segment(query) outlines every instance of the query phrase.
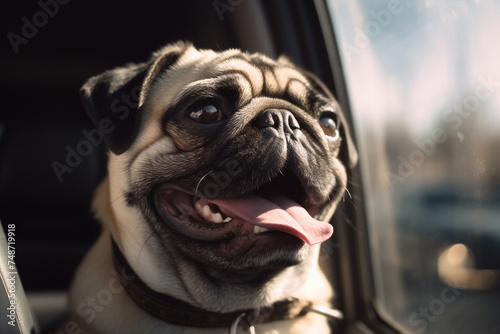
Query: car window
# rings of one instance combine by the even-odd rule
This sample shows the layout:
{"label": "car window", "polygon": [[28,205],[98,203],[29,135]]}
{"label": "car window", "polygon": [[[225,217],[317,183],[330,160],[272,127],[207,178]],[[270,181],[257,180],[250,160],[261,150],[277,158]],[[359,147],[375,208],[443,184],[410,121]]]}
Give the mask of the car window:
{"label": "car window", "polygon": [[362,177],[374,292],[373,303],[378,314],[400,331],[415,333],[500,333],[500,33],[500,2],[481,0],[426,1],[406,0],[359,0],[349,1],[329,0],[328,4],[344,70],[360,156],[360,169]]}

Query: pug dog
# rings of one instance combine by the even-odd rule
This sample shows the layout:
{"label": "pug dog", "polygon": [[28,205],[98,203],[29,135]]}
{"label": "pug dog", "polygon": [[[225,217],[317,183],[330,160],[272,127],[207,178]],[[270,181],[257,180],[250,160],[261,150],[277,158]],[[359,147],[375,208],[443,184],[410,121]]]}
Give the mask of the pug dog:
{"label": "pug dog", "polygon": [[84,106],[105,140],[108,150],[108,175],[98,187],[93,204],[96,219],[102,223],[102,233],[78,269],[70,291],[70,316],[64,327],[75,333],[315,333],[330,333],[329,318],[340,314],[330,308],[333,291],[318,266],[319,246],[333,234],[329,221],[346,189],[348,169],[356,164],[357,156],[339,105],[325,86],[313,75],[297,67],[284,56],[275,61],[261,54],[250,54],[234,49],[221,52],[197,49],[191,43],[179,42],[160,49],[146,62],[113,69],[89,79],[81,89]]}

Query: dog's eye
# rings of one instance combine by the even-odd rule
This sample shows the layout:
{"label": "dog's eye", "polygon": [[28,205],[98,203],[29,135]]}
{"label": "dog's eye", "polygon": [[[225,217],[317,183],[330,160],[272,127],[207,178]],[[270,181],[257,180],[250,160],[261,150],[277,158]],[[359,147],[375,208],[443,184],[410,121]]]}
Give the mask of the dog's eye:
{"label": "dog's eye", "polygon": [[337,127],[338,117],[335,113],[331,112],[325,112],[320,115],[319,122],[320,126],[325,134],[326,135],[333,138],[337,138],[339,135],[338,129]]}
{"label": "dog's eye", "polygon": [[222,119],[223,115],[222,111],[220,109],[213,105],[208,105],[193,111],[191,111],[189,115],[190,118],[200,123],[205,124],[213,123],[218,121]]}

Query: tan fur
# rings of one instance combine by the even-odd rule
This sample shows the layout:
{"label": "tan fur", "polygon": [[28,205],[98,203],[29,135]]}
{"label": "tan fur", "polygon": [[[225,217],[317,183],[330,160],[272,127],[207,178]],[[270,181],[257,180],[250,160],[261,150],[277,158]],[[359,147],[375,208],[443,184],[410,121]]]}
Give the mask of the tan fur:
{"label": "tan fur", "polygon": [[[114,293],[109,287],[117,282],[116,276],[112,274],[114,270],[111,261],[109,233],[105,230],[84,260],[78,271],[70,292],[70,318],[67,322],[74,321],[82,333],[107,333],[176,334],[226,334],[230,332],[228,328],[215,329],[189,328],[168,324],[144,312],[132,301],[124,290]],[[255,326],[258,334],[317,334],[329,333],[327,318],[321,315],[310,313],[304,317],[294,320],[276,322]],[[330,286],[321,271],[316,270],[311,273],[306,284],[296,291],[293,296],[312,301],[317,305],[329,306],[329,301],[333,294]],[[78,306],[85,302],[90,298],[96,298],[102,290],[111,291],[112,299],[108,305],[104,305],[101,312],[94,312],[95,318],[88,322],[77,313]]]}

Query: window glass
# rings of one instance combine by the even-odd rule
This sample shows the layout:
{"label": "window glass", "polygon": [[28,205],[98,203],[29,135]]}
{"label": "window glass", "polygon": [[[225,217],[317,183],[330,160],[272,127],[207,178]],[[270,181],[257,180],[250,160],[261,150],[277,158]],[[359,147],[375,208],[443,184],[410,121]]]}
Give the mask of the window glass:
{"label": "window glass", "polygon": [[472,0],[348,0],[330,0],[328,3],[345,73],[360,155],[361,168],[374,289],[374,305],[379,315],[399,330],[412,333],[500,333],[500,1]]}

